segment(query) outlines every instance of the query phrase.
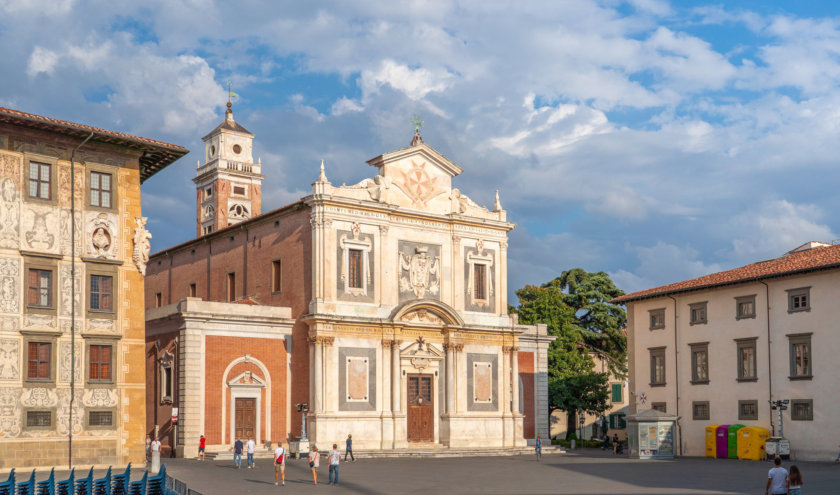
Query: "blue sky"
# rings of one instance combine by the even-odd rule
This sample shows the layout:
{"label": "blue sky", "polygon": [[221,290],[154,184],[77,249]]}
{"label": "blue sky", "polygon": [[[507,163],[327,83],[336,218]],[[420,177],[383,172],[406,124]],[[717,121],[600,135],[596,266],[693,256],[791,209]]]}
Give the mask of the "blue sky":
{"label": "blue sky", "polygon": [[202,148],[200,138],[222,120],[227,80],[242,97],[234,105],[237,120],[257,135],[254,154],[263,158],[265,211],[306,196],[323,157],[332,183],[354,183],[373,174],[365,160],[409,143],[414,113],[422,116],[424,140],[464,168],[455,185],[481,204],[492,205],[495,188],[517,227],[510,236],[510,292],[528,283],[543,283],[571,267],[608,271],[623,290],[632,291],[775,257],[809,240],[831,241],[840,237],[835,172],[840,151],[840,5],[835,2],[719,2],[639,0],[517,2],[471,1],[356,2],[162,1],[0,0],[1,106],[165,140],[197,150],[144,184],[144,213],[149,216],[155,251],[194,236],[194,166]]}

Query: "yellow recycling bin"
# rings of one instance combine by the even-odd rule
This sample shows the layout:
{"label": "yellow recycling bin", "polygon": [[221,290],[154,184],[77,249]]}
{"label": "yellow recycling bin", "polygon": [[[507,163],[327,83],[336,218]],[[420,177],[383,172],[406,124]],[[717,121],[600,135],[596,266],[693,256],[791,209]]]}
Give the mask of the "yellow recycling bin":
{"label": "yellow recycling bin", "polygon": [[[765,444],[769,436],[769,431],[765,428],[752,426],[739,429],[737,433],[737,455],[738,459],[749,460],[763,460],[765,457]],[[707,448],[707,456],[708,454],[708,446]]]}
{"label": "yellow recycling bin", "polygon": [[716,458],[716,431],[719,425],[710,425],[705,428],[705,457]]}

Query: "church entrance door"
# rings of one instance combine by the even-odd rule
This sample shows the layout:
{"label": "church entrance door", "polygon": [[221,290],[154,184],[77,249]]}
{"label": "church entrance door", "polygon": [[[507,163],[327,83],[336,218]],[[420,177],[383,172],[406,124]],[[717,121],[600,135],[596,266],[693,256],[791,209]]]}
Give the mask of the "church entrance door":
{"label": "church entrance door", "polygon": [[252,398],[235,398],[235,436],[242,439],[255,438],[256,399]]}
{"label": "church entrance door", "polygon": [[434,430],[433,415],[433,405],[432,383],[433,376],[425,374],[412,374],[407,376],[407,399],[408,403],[407,426],[407,438],[409,442],[432,442]]}

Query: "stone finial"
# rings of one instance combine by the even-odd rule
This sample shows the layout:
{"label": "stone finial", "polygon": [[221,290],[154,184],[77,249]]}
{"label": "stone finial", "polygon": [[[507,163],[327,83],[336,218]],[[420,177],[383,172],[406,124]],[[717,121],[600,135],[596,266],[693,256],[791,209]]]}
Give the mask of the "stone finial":
{"label": "stone finial", "polygon": [[226,114],[225,118],[227,122],[233,123],[234,122],[232,108],[232,104],[229,100],[229,102],[227,102],[227,109],[225,113]]}
{"label": "stone finial", "polygon": [[325,174],[324,160],[322,159],[321,158],[320,167],[320,171],[319,176],[317,182],[328,182],[327,178]]}
{"label": "stone finial", "polygon": [[261,157],[258,157],[258,165],[261,166]]}
{"label": "stone finial", "polygon": [[412,147],[425,143],[424,142],[420,134],[419,130],[416,130],[410,144],[411,148]]}
{"label": "stone finial", "polygon": [[497,189],[495,193],[495,200],[494,207],[493,211],[496,212],[502,211],[502,208],[500,203],[499,194],[499,190]]}

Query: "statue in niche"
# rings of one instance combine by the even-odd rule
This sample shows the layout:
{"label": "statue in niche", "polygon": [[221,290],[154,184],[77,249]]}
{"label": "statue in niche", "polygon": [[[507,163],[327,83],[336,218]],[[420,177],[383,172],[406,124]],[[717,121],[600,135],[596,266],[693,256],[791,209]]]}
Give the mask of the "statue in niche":
{"label": "statue in niche", "polygon": [[415,253],[410,256],[400,253],[400,269],[408,273],[400,275],[400,292],[413,292],[417,298],[421,298],[425,295],[426,291],[435,296],[439,291],[439,282],[437,277],[439,269],[439,258],[428,255],[428,247],[424,246],[419,246],[415,248]]}
{"label": "statue in niche", "polygon": [[134,248],[132,258],[135,265],[140,273],[145,277],[146,267],[148,262],[151,247],[150,245],[151,233],[145,228],[147,221],[147,217],[135,217],[136,226],[134,234]]}
{"label": "statue in niche", "polygon": [[106,258],[109,254],[112,244],[113,239],[111,230],[110,223],[106,214],[102,213],[97,216],[93,221],[91,237],[91,244],[94,256],[101,258]]}
{"label": "statue in niche", "polygon": [[49,233],[47,226],[47,216],[50,212],[34,212],[34,217],[32,230],[26,232],[26,241],[31,248],[40,249],[50,249],[54,246],[55,236]]}

